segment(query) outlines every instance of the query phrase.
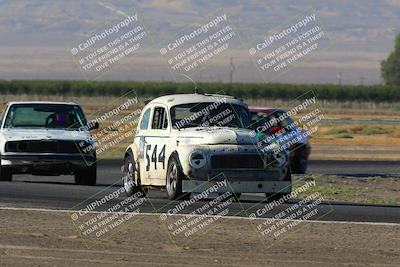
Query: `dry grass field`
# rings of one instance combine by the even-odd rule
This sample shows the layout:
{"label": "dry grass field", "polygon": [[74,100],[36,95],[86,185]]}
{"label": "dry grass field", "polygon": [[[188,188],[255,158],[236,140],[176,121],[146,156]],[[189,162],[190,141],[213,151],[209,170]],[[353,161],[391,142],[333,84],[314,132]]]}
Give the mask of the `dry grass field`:
{"label": "dry grass field", "polygon": [[[348,159],[371,160],[375,159],[388,160],[400,160],[400,103],[384,103],[350,102],[322,101],[317,103],[323,112],[325,118],[318,126],[318,131],[311,137],[310,141],[313,147],[311,159]],[[0,98],[0,106],[2,109],[5,102],[12,101],[30,101],[34,100],[51,101],[70,101],[78,103],[82,105],[89,119],[97,117],[114,108],[123,102],[125,98],[119,98],[107,96],[98,96],[94,97],[82,96],[78,97],[68,96],[64,96],[20,95],[2,95]],[[287,110],[300,103],[300,101],[258,100],[249,99],[245,101],[251,106],[276,107]],[[126,138],[99,156],[102,158],[120,158],[125,148],[132,140],[132,138]],[[100,126],[104,128],[110,125],[113,121],[106,121]],[[140,99],[139,95],[139,99],[142,103],[147,99]],[[127,114],[125,110],[122,115]]]}

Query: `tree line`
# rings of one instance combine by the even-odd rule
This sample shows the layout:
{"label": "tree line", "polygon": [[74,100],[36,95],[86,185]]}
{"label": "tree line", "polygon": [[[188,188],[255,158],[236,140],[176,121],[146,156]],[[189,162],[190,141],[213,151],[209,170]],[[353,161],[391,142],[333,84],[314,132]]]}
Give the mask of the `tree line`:
{"label": "tree line", "polygon": [[[394,102],[400,101],[400,86],[396,85],[345,85],[323,84],[295,84],[273,83],[235,83],[231,84],[223,83],[199,83],[197,92],[202,93],[215,93],[232,95],[240,98],[253,99],[274,99],[291,100],[309,96],[308,92],[313,91],[319,100],[353,101]],[[153,81],[147,82],[125,81],[72,81],[68,80],[64,81],[60,80],[0,80],[0,94],[26,94],[49,95],[84,96],[120,96],[133,91],[140,97],[155,97],[170,94],[193,93],[195,86],[191,83],[182,83]]]}

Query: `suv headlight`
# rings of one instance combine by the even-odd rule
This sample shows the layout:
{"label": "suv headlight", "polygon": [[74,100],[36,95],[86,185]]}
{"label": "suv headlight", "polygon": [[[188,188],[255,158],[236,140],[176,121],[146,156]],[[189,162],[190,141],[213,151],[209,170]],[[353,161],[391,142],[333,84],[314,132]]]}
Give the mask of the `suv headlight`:
{"label": "suv headlight", "polygon": [[76,146],[80,153],[85,154],[94,154],[96,150],[96,146],[95,142],[86,140],[77,140],[79,141],[75,141]]}
{"label": "suv headlight", "polygon": [[203,167],[206,165],[207,161],[205,153],[201,151],[195,151],[191,153],[189,157],[189,163],[191,167],[198,169]]}

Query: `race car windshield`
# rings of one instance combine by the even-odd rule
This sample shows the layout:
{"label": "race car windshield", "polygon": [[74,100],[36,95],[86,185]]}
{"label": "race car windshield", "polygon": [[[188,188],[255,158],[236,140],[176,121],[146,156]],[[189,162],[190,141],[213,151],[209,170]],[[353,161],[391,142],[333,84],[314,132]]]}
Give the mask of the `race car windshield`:
{"label": "race car windshield", "polygon": [[11,106],[8,112],[5,124],[5,128],[47,128],[56,129],[75,130],[86,124],[85,118],[81,109],[80,106],[55,104],[19,104]]}
{"label": "race car windshield", "polygon": [[247,109],[240,105],[212,102],[206,102],[202,103],[194,103],[178,105],[171,108],[171,117],[173,128],[177,129],[193,127],[209,127],[214,126],[240,128],[249,128],[251,121]]}

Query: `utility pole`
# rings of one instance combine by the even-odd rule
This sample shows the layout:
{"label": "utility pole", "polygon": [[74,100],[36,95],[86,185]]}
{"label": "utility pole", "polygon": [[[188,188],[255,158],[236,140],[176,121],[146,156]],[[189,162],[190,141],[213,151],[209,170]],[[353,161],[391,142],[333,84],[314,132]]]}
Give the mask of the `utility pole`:
{"label": "utility pole", "polygon": [[342,85],[342,71],[340,71],[337,76],[338,81],[338,85]]}
{"label": "utility pole", "polygon": [[232,84],[233,80],[233,75],[235,70],[235,66],[233,62],[233,57],[230,57],[230,84]]}

